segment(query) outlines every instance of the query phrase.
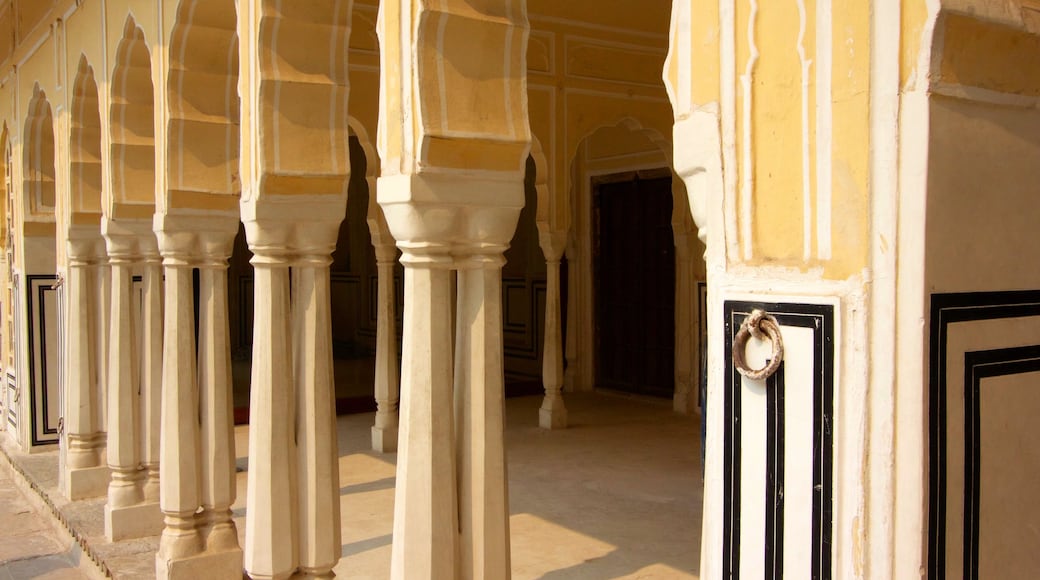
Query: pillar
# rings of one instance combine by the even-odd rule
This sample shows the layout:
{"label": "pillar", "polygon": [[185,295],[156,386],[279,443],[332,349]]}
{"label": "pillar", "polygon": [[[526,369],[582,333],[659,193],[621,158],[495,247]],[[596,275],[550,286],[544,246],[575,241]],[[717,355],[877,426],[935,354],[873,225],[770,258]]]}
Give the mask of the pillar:
{"label": "pillar", "polygon": [[108,487],[109,473],[107,466],[102,464],[104,447],[104,436],[101,430],[101,414],[97,368],[99,351],[95,333],[98,325],[98,290],[94,276],[97,263],[104,254],[104,243],[96,228],[89,238],[81,240],[71,231],[68,246],[68,266],[66,278],[67,313],[66,390],[64,401],[64,452],[62,478],[62,491],[68,499],[75,500],[104,495]]}
{"label": "pillar", "polygon": [[328,578],[341,555],[340,520],[340,497],[336,414],[331,327],[330,267],[332,247],[319,253],[301,255],[293,265],[293,322],[294,381],[297,455],[299,569],[301,575],[308,578]]}
{"label": "pillar", "polygon": [[254,327],[246,533],[244,567],[251,578],[329,578],[341,555],[337,439],[331,331],[330,272],[331,256],[345,209],[345,198],[335,198],[311,215],[312,219],[285,219],[285,210],[243,204],[247,237],[254,255]]}
{"label": "pillar", "polygon": [[[398,438],[399,371],[396,330],[394,268],[398,253],[381,208],[375,202],[375,196],[371,194],[368,223],[376,257],[378,275],[376,352],[374,389],[377,406],[375,422],[372,428],[372,450],[382,453],[397,452]],[[370,185],[370,193],[376,189]]]}
{"label": "pillar", "polygon": [[111,275],[111,316],[109,320],[108,385],[108,417],[107,454],[111,477],[105,509],[105,534],[110,541],[153,535],[159,532],[162,522],[158,502],[145,500],[147,472],[142,465],[143,420],[140,407],[142,375],[150,373],[152,369],[142,367],[139,357],[147,342],[140,340],[143,329],[136,327],[134,317],[133,275],[145,256],[155,251],[155,239],[149,228],[138,222],[116,222],[103,220],[102,230],[107,242]]}
{"label": "pillar", "polygon": [[[524,200],[524,177],[531,139],[527,116],[524,61],[529,27],[525,2],[448,3],[435,8],[417,0],[392,0],[382,3],[378,29],[382,59],[379,151],[382,162],[377,197],[405,265],[405,301],[399,437],[391,574],[393,580],[509,579],[509,527],[502,425],[501,253],[513,236]],[[457,290],[458,318],[452,315],[451,288],[454,268],[460,269]],[[448,75],[448,70],[481,70],[479,75]],[[437,34],[445,29],[470,31],[460,35]],[[454,357],[451,330],[456,325]],[[442,61],[443,67],[422,65]],[[437,116],[421,114],[435,109]]]}
{"label": "pillar", "polygon": [[140,268],[142,283],[141,328],[139,362],[141,436],[140,441],[140,459],[144,470],[143,495],[146,502],[155,504],[159,499],[160,431],[163,339],[162,284],[162,265],[158,253],[146,255]]}
{"label": "pillar", "polygon": [[255,292],[253,350],[251,384],[249,457],[245,559],[245,568],[252,578],[288,578],[298,566],[298,547],[294,537],[296,532],[295,505],[297,499],[292,382],[292,340],[290,319],[289,262],[285,256],[254,249],[254,280]]}
{"label": "pillar", "polygon": [[455,399],[460,538],[460,579],[506,579],[510,578],[509,517],[506,458],[504,440],[504,412],[505,406],[503,352],[501,279],[504,247],[489,247],[478,254],[459,259],[455,365]]}
{"label": "pillar", "polygon": [[391,579],[396,580],[456,580],[458,572],[457,551],[458,527],[454,441],[451,347],[451,259],[447,254],[402,248],[404,253],[401,259],[405,267],[405,300],[399,445],[391,565]]}
{"label": "pillar", "polygon": [[561,394],[564,384],[564,347],[562,335],[561,320],[560,262],[565,248],[566,232],[559,232],[540,236],[541,246],[547,262],[547,276],[543,357],[543,382],[545,390],[545,396],[539,412],[539,426],[545,429],[558,429],[567,427],[567,411]]}
{"label": "pillar", "polygon": [[[224,216],[184,216],[156,215],[155,228],[160,240],[165,274],[164,344],[163,348],[160,458],[163,470],[160,482],[160,498],[165,524],[156,558],[156,577],[161,579],[230,578],[242,575],[243,554],[230,510],[236,495],[236,482],[228,300],[227,268],[238,220]],[[198,327],[198,349],[196,343],[194,275],[197,268],[199,276]]]}

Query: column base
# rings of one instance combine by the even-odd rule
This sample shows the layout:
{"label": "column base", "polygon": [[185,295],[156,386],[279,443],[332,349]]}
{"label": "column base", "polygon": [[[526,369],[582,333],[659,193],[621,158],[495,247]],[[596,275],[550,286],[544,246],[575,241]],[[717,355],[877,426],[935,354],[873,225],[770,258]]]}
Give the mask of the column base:
{"label": "column base", "polygon": [[539,426],[544,429],[552,430],[565,429],[568,425],[567,409],[559,405],[559,407],[549,408],[542,407],[539,411]]}
{"label": "column base", "polygon": [[167,561],[156,555],[156,580],[193,580],[197,578],[230,579],[237,580],[244,577],[243,566],[243,552],[240,548],[215,552],[205,552],[195,556]]}
{"label": "column base", "polygon": [[144,503],[127,507],[113,508],[106,504],[104,512],[105,516],[105,534],[109,542],[159,535],[164,529],[164,519],[158,503]]}
{"label": "column base", "polygon": [[692,400],[695,395],[692,391],[688,391],[684,393],[677,392],[673,396],[673,411],[679,414],[688,415],[692,415],[695,408],[695,402]]}
{"label": "column base", "polygon": [[371,430],[372,436],[372,449],[379,453],[395,453],[398,449],[398,426],[388,427],[379,427],[373,426]]}
{"label": "column base", "polygon": [[103,465],[97,467],[70,469],[64,474],[63,487],[62,491],[67,498],[72,501],[105,496],[110,482],[110,471],[107,466]]}

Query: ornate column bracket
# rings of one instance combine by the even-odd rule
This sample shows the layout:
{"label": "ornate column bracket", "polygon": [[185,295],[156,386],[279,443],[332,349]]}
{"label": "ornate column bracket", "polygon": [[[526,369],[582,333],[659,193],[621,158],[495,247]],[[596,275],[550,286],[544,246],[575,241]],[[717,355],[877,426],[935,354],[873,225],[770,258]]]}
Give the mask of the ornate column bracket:
{"label": "ornate column bracket", "polygon": [[142,373],[151,370],[141,368],[140,353],[146,343],[141,340],[142,330],[135,325],[135,301],[133,295],[133,277],[146,255],[156,254],[156,241],[147,222],[129,220],[117,221],[102,219],[102,230],[107,246],[111,271],[111,308],[108,367],[108,463],[112,473],[105,510],[105,533],[110,541],[154,535],[160,531],[162,521],[158,503],[146,501],[145,490],[147,472],[142,465],[143,424],[140,403],[141,399]]}
{"label": "ornate column bracket", "polygon": [[560,429],[567,427],[567,411],[561,394],[564,384],[564,346],[562,334],[562,322],[560,281],[561,261],[566,246],[567,232],[540,232],[539,241],[547,262],[547,281],[543,359],[543,382],[545,390],[545,396],[539,412],[539,427],[546,429]]}

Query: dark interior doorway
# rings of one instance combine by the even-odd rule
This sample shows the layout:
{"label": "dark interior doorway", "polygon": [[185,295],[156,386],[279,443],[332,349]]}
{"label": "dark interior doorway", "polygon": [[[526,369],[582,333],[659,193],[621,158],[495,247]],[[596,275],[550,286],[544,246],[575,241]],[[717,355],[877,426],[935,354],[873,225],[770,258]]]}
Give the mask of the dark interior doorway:
{"label": "dark interior doorway", "polygon": [[597,387],[644,395],[671,397],[674,389],[675,307],[675,251],[672,233],[672,194],[670,174],[639,172],[599,178],[593,181],[596,362]]}

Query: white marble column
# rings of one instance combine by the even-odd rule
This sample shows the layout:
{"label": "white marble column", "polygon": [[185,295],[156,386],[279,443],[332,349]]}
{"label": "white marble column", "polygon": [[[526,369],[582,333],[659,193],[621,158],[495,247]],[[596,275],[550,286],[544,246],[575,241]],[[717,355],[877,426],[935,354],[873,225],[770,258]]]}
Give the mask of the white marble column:
{"label": "white marble column", "polygon": [[254,283],[255,287],[253,351],[251,383],[249,455],[246,531],[244,554],[245,569],[252,579],[286,579],[297,570],[299,559],[298,524],[296,516],[297,492],[297,471],[295,438],[291,324],[290,319],[290,262],[286,255],[253,246]]}
{"label": "white marble column", "polygon": [[391,570],[392,580],[456,580],[458,572],[458,533],[452,385],[451,332],[451,294],[452,260],[447,254],[418,253],[406,248],[402,260],[405,267],[405,301],[399,444]]}
{"label": "white marble column", "polygon": [[236,483],[232,380],[228,304],[227,255],[207,257],[199,266],[199,325],[198,372],[201,462],[201,531],[206,550],[211,553],[236,552],[228,557],[235,563],[241,564],[241,554],[236,527],[232,520],[231,508],[236,496]]}
{"label": "white marble column", "polygon": [[375,397],[377,404],[375,423],[372,428],[372,449],[381,453],[391,453],[398,450],[399,368],[395,322],[394,267],[397,255],[396,245],[389,243],[381,243],[375,246],[378,275],[376,354],[375,369]]}
{"label": "white marble column", "polygon": [[[145,256],[152,255],[156,250],[156,241],[149,223],[137,221],[118,222],[102,219],[102,231],[105,237],[109,256],[111,294],[108,342],[107,394],[108,410],[107,459],[111,474],[105,513],[105,534],[110,541],[154,535],[162,529],[162,518],[157,498],[146,498],[145,489],[148,474],[142,463],[144,419],[142,415],[141,389],[152,377],[144,378],[152,368],[142,368],[142,361],[157,362],[153,349],[158,346],[155,326],[161,324],[153,319],[139,328],[135,320],[137,309],[133,286],[133,274],[140,268]],[[146,344],[149,354],[141,356]],[[146,328],[150,336],[142,336]]]}
{"label": "white marble column", "polygon": [[100,258],[94,271],[96,287],[96,303],[98,324],[94,325],[93,331],[97,345],[96,371],[97,391],[97,404],[100,410],[100,419],[99,428],[101,432],[102,446],[106,445],[108,425],[107,391],[108,387],[109,326],[111,319],[111,268],[107,254]]}
{"label": "white marble column", "polygon": [[545,396],[539,412],[539,426],[545,429],[558,429],[567,427],[567,411],[561,394],[564,384],[564,346],[562,337],[560,271],[566,236],[564,232],[540,236],[541,246],[547,262],[547,276],[543,357],[543,382],[545,390]]}
{"label": "white marble column", "polygon": [[145,474],[143,489],[144,502],[155,503],[159,501],[160,434],[163,342],[162,281],[162,267],[160,258],[156,253],[146,256],[141,267],[143,289],[143,302],[141,310],[141,323],[139,363],[140,412],[141,424],[140,455]]}
{"label": "white marble column", "polygon": [[330,249],[326,252],[304,256],[296,260],[292,272],[293,293],[292,297],[294,372],[298,482],[299,562],[299,576],[305,578],[330,578],[332,569],[339,561],[342,549],[340,534],[340,500],[335,393],[332,347],[330,273],[331,253]]}
{"label": "white marble column", "polygon": [[[103,435],[100,430],[101,411],[99,407],[97,376],[97,359],[99,351],[96,339],[97,313],[97,289],[94,278],[96,257],[94,248],[82,248],[70,241],[66,282],[67,310],[66,385],[64,417],[65,441],[64,471],[62,475],[62,490],[66,497],[73,500],[104,495],[108,486],[109,474],[107,466],[102,465]],[[100,238],[92,245],[102,245]]]}
{"label": "white marble column", "polygon": [[165,310],[162,403],[161,465],[166,467],[160,481],[162,511],[166,519],[157,555],[157,578],[173,578],[173,563],[198,555],[202,549],[201,537],[196,528],[196,513],[201,503],[199,479],[200,469],[200,438],[194,317],[193,267],[183,256],[174,256],[164,252],[165,290]]}
{"label": "white marble column", "polygon": [[[243,558],[231,512],[236,493],[236,485],[228,308],[227,260],[231,252],[237,220],[228,216],[157,216],[155,224],[163,253],[166,279],[162,393],[162,417],[160,497],[166,522],[156,559],[156,574],[159,579],[236,578],[242,576]],[[199,275],[198,346],[196,350],[194,274],[197,266]]]}
{"label": "white marble column", "polygon": [[504,384],[501,279],[501,269],[505,261],[500,251],[488,252],[459,260],[454,390],[455,402],[460,534],[460,578],[466,580],[508,580],[511,575],[508,498],[504,436]]}
{"label": "white marble column", "polygon": [[110,251],[112,316],[110,320],[110,333],[108,407],[109,411],[108,460],[111,475],[105,512],[107,536],[111,542],[128,537],[122,528],[133,523],[119,515],[144,502],[143,485],[138,439],[138,429],[140,422],[138,369],[136,359],[136,341],[132,306],[133,296],[132,279],[135,256],[115,254]]}

